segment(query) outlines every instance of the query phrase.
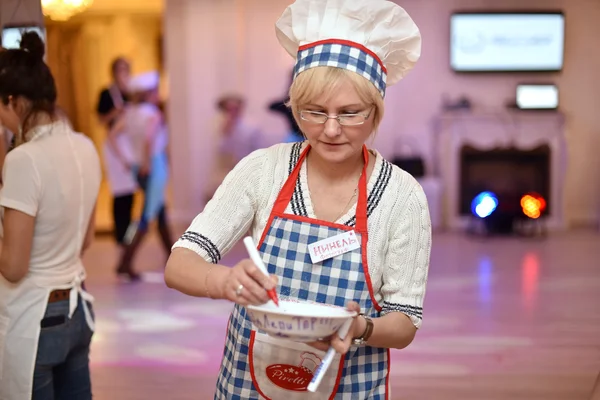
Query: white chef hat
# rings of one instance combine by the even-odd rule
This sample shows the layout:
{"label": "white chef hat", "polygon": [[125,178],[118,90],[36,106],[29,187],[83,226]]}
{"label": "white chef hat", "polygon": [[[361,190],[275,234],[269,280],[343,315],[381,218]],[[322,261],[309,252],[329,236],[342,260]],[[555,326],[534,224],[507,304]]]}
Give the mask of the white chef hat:
{"label": "white chef hat", "polygon": [[159,88],[160,78],[158,71],[150,71],[148,72],[142,73],[134,76],[129,80],[128,85],[128,90],[133,93],[138,92],[143,92]]}
{"label": "white chef hat", "polygon": [[294,78],[300,73],[308,69],[319,66],[330,66],[347,69],[357,73],[371,81],[384,97],[386,87],[398,82],[411,70],[419,58],[421,50],[421,36],[418,28],[406,11],[395,3],[384,0],[297,0],[286,8],[276,24],[276,32],[278,40],[288,53],[296,58]]}

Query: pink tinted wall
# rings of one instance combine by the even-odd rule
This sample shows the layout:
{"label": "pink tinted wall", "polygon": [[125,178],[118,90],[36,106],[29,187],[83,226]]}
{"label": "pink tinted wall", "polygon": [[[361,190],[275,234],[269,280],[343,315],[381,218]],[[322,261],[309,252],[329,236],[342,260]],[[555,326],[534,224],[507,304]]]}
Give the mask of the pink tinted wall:
{"label": "pink tinted wall", "polygon": [[[442,96],[457,97],[464,94],[479,108],[499,111],[513,97],[516,84],[523,81],[555,82],[560,88],[561,108],[567,119],[567,141],[569,148],[569,163],[565,186],[566,219],[572,223],[595,223],[600,215],[600,88],[600,54],[597,45],[600,34],[600,0],[504,0],[500,8],[497,1],[475,0],[405,0],[397,2],[408,11],[419,26],[423,37],[423,55],[414,71],[396,86],[389,89],[386,99],[387,115],[372,145],[386,156],[391,156],[397,140],[413,136],[429,162],[431,161],[431,120],[439,113]],[[173,186],[173,205],[176,219],[186,223],[203,208],[202,191],[210,165],[214,142],[211,138],[210,123],[214,113],[214,100],[221,93],[234,90],[247,96],[249,115],[261,125],[267,139],[265,144],[275,143],[283,137],[285,126],[282,119],[266,110],[268,102],[283,95],[293,61],[280,47],[274,35],[274,23],[290,0],[167,0],[165,24],[167,59],[170,87],[170,117],[174,173]],[[449,67],[449,17],[454,10],[563,10],[566,15],[566,50],[564,71],[559,74],[454,74]]]}

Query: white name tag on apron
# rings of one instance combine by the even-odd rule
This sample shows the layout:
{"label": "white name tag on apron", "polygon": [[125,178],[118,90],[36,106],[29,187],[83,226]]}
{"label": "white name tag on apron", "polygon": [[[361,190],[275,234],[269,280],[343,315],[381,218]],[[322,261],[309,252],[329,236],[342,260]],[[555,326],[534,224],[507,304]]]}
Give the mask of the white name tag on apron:
{"label": "white name tag on apron", "polygon": [[361,245],[359,240],[354,231],[350,231],[316,242],[308,246],[312,263],[317,263],[354,250],[360,248]]}

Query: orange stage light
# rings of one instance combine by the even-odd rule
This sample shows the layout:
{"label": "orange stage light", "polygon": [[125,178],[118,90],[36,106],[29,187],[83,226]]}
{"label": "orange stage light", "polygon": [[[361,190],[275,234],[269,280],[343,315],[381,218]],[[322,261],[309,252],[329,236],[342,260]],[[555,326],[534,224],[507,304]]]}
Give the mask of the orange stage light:
{"label": "orange stage light", "polygon": [[545,209],[547,204],[545,199],[540,195],[536,193],[528,193],[521,198],[520,203],[523,212],[526,216],[530,218],[535,219],[539,218]]}

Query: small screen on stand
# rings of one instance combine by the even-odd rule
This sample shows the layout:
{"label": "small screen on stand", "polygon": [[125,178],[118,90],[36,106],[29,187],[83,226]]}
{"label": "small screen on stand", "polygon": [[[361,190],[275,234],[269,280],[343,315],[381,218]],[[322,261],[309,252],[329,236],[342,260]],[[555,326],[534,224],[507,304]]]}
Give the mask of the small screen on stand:
{"label": "small screen on stand", "polygon": [[519,109],[530,110],[557,110],[559,103],[559,98],[558,89],[555,85],[549,84],[546,85],[542,84],[522,84],[517,86],[516,95],[516,104]]}
{"label": "small screen on stand", "polygon": [[30,31],[36,31],[45,43],[46,38],[45,35],[45,29],[41,27],[37,26],[15,26],[13,27],[7,27],[3,28],[2,33],[2,47],[6,49],[12,49],[19,48],[21,38],[24,33]]}

